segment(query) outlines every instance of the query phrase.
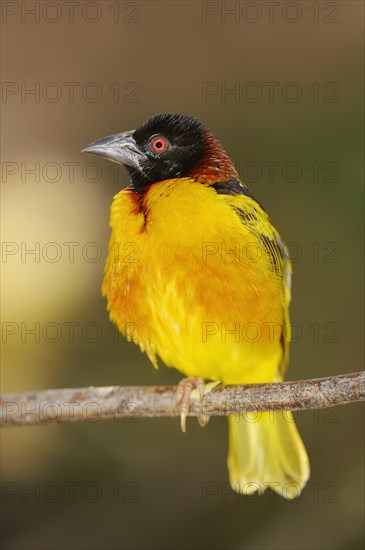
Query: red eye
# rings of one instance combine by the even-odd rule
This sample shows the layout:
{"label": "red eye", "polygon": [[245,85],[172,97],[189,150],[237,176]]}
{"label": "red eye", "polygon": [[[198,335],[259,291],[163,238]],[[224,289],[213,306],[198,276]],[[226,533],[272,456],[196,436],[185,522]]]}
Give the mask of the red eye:
{"label": "red eye", "polygon": [[157,137],[152,140],[151,145],[154,151],[160,152],[166,149],[167,145],[168,145],[167,140],[162,137]]}

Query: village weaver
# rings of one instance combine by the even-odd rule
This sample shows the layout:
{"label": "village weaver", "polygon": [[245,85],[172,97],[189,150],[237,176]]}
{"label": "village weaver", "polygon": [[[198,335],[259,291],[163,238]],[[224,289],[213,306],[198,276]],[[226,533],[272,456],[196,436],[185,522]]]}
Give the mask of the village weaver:
{"label": "village weaver", "polygon": [[[137,129],[106,137],[89,144],[83,151],[104,157],[127,167],[132,184],[115,195],[111,210],[111,237],[102,290],[107,299],[110,317],[127,339],[136,341],[157,368],[157,356],[168,366],[176,368],[187,377],[178,385],[177,394],[183,432],[193,388],[203,398],[205,379],[226,384],[267,383],[281,381],[288,365],[290,284],[291,268],[285,246],[265,211],[240,179],[233,163],[218,140],[194,117],[175,114],[160,114],[152,117]],[[264,491],[268,486],[289,500],[299,495],[309,476],[308,457],[289,410],[229,416],[229,441],[228,468],[232,488],[244,494]],[[200,420],[203,425],[208,419],[202,414]]]}

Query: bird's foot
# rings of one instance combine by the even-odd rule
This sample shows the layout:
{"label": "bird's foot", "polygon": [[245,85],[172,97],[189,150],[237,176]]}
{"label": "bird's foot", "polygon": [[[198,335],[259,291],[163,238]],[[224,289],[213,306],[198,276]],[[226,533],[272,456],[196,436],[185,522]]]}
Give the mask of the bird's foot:
{"label": "bird's foot", "polygon": [[[208,392],[221,382],[217,381],[205,385],[203,378],[186,377],[180,381],[176,392],[176,404],[180,406],[181,429],[184,434],[186,431],[186,419],[190,410],[190,399],[193,398],[198,397],[202,406],[202,404],[204,394]],[[204,412],[202,407],[202,409],[198,416],[198,421],[201,427],[206,426],[209,421],[209,415]]]}

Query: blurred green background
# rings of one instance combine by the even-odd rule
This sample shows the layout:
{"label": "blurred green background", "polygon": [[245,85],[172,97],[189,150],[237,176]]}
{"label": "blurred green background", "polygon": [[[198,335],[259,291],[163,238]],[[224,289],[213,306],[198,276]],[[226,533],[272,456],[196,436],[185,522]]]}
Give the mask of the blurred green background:
{"label": "blurred green background", "polygon": [[[78,153],[84,145],[100,137],[136,127],[154,113],[172,111],[196,115],[221,140],[253,192],[267,210],[295,257],[291,317],[302,333],[291,347],[290,379],[318,377],[361,370],[363,354],[363,71],[363,2],[354,1],[320,2],[105,2],[2,2],[2,238],[3,242],[2,271],[2,392],[96,385],[160,385],[178,383],[181,374],[163,366],[156,372],[136,346],[116,340],[100,290],[109,233],[109,208],[113,195],[128,182],[124,170],[116,176],[113,165]],[[354,549],[363,548],[363,413],[359,403],[330,411],[304,412],[296,417],[311,460],[311,478],[300,499],[289,503],[267,491],[262,497],[242,498],[229,493],[226,465],[227,429],[225,421],[214,417],[204,431],[190,418],[187,435],[181,435],[178,419],[146,419],[135,422],[92,422],[2,430],[2,547],[8,549],[234,549]],[[26,332],[38,324],[39,337]],[[75,243],[73,262],[67,243]],[[25,252],[35,248],[36,256]]]}

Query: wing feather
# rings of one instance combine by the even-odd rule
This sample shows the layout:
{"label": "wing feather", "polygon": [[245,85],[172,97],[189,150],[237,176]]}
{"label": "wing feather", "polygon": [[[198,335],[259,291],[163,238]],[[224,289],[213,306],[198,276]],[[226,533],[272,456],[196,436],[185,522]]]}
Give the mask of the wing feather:
{"label": "wing feather", "polygon": [[[270,268],[274,276],[279,279],[282,292],[283,318],[283,325],[281,341],[283,352],[283,358],[279,369],[280,375],[284,374],[288,366],[290,334],[289,311],[289,306],[291,298],[291,279],[292,269],[287,249],[279,234],[274,227],[271,222],[268,215],[259,203],[255,200],[251,194],[246,192],[234,194],[225,194],[225,198],[236,213],[242,224],[251,231],[259,241],[262,247],[262,251],[267,255]],[[236,190],[240,189],[236,186]]]}

